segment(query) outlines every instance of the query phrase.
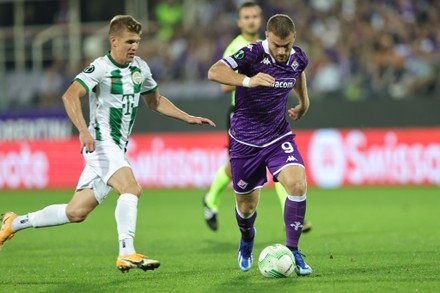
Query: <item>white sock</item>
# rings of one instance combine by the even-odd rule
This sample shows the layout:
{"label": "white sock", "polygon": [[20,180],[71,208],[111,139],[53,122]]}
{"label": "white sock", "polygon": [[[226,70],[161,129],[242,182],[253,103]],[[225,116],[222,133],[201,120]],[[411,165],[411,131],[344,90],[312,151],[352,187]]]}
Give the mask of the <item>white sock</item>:
{"label": "white sock", "polygon": [[32,225],[29,220],[29,214],[25,214],[27,215],[17,215],[17,217],[12,221],[11,226],[12,230],[16,232],[17,231],[28,228],[32,227]]}
{"label": "white sock", "polygon": [[117,225],[118,236],[119,242],[119,255],[124,256],[136,253],[134,248],[134,244],[133,242],[136,228],[137,212],[138,197],[132,194],[126,193],[120,195],[117,204],[115,211],[115,217]]}
{"label": "white sock", "polygon": [[52,226],[62,225],[70,222],[66,214],[66,210],[67,204],[57,204],[48,206],[41,210],[34,212],[26,214],[28,215],[18,216],[12,223],[12,230],[17,231],[27,228],[33,227],[36,228]]}
{"label": "white sock", "polygon": [[288,199],[295,202],[301,202],[306,200],[306,194],[305,194],[301,196],[296,196],[288,195]]}
{"label": "white sock", "polygon": [[125,256],[130,255],[136,253],[134,247],[134,239],[132,238],[128,238],[120,240],[119,241],[119,255],[121,256]]}

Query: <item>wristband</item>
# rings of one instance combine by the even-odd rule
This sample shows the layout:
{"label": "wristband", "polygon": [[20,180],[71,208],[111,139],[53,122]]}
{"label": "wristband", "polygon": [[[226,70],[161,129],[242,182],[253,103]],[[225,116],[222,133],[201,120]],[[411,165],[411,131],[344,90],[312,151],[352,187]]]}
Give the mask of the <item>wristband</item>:
{"label": "wristband", "polygon": [[245,87],[247,87],[248,89],[250,82],[250,78],[246,76],[245,77],[242,82],[242,86]]}

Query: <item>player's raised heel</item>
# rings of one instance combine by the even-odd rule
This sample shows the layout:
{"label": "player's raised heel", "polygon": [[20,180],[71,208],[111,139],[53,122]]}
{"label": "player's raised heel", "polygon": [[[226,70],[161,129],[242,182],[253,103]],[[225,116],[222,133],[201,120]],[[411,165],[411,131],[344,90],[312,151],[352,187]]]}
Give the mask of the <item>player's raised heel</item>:
{"label": "player's raised heel", "polygon": [[158,260],[148,259],[148,257],[141,254],[130,254],[132,255],[123,256],[119,256],[116,262],[116,267],[121,271],[124,273],[129,271],[129,270],[133,268],[137,268],[141,269],[145,271],[149,270],[153,270],[159,267],[160,266],[160,262]]}
{"label": "player's raised heel", "polygon": [[307,265],[303,259],[303,256],[305,255],[302,254],[297,250],[293,251],[292,252],[295,259],[296,264],[295,271],[298,276],[303,276],[310,275],[312,272],[312,268],[308,265]]}
{"label": "player's raised heel", "polygon": [[203,198],[204,216],[204,218],[207,224],[211,230],[216,231],[217,231],[218,227],[217,218],[217,212],[214,210],[208,207],[208,206],[205,199],[206,195]]}
{"label": "player's raised heel", "polygon": [[311,231],[312,227],[313,227],[311,222],[306,220],[305,219],[302,229],[302,233],[307,233]]}
{"label": "player's raised heel", "polygon": [[254,241],[256,234],[256,230],[254,226],[254,238],[249,242],[247,242],[242,239],[241,239],[239,248],[238,253],[238,264],[240,268],[243,272],[246,272],[250,270],[252,266],[253,262],[253,251]]}
{"label": "player's raised heel", "polygon": [[6,213],[2,215],[2,226],[0,230],[0,250],[2,249],[6,240],[10,240],[15,234],[15,232],[13,231],[11,226],[12,222],[17,216],[15,213],[11,212],[6,212]]}

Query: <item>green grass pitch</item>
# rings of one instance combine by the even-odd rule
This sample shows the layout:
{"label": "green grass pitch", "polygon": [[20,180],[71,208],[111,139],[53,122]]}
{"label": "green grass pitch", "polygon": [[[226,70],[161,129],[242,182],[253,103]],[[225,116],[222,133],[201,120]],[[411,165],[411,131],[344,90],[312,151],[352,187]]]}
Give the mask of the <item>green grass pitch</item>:
{"label": "green grass pitch", "polygon": [[[114,213],[116,195],[112,194],[82,223],[49,228],[19,231],[0,253],[0,292],[262,292],[440,292],[440,189],[435,187],[417,188],[376,188],[348,188],[332,190],[309,189],[307,218],[314,224],[313,230],[301,237],[300,248],[315,272],[309,277],[292,276],[284,279],[266,279],[259,273],[256,260],[252,269],[246,273],[239,271],[236,255],[240,236],[235,222],[233,193],[228,189],[223,196],[219,217],[219,232],[210,232],[202,217],[202,190],[145,190],[140,202],[135,244],[138,251],[161,261],[161,267],[153,271],[133,270],[124,275],[116,269],[117,237]],[[255,260],[266,245],[284,242],[285,238],[280,205],[273,189],[267,188],[262,190],[256,225],[258,232],[254,249]],[[0,191],[0,212],[12,210],[19,214],[39,209],[49,204],[68,202],[72,191]]]}

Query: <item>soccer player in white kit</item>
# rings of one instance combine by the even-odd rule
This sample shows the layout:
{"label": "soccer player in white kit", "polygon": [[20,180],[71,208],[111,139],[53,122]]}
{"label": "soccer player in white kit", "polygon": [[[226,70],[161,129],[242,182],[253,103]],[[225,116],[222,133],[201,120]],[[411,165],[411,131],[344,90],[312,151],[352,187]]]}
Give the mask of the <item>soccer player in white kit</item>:
{"label": "soccer player in white kit", "polygon": [[[117,268],[123,272],[136,268],[152,270],[160,266],[160,262],[136,252],[133,242],[136,228],[137,204],[142,191],[135,177],[125,154],[128,141],[136,115],[140,97],[142,97],[150,109],[167,116],[192,124],[207,124],[215,126],[213,122],[207,118],[191,116],[175,106],[165,97],[160,95],[158,87],[146,62],[135,55],[139,46],[142,30],[141,24],[129,15],[117,15],[110,22],[109,38],[111,49],[105,56],[96,59],[76,77],[62,97],[68,116],[79,131],[80,148],[86,163],[71,201],[67,204],[50,205],[41,210],[23,215],[17,215],[12,212],[5,213],[2,218],[2,227],[0,231],[0,248],[4,246],[5,241],[11,239],[17,231],[31,227],[40,228],[84,221],[90,212],[101,203],[112,188],[119,195],[115,211],[119,243],[119,256],[116,262]],[[81,108],[80,97],[89,94],[90,122],[87,127]]]}

